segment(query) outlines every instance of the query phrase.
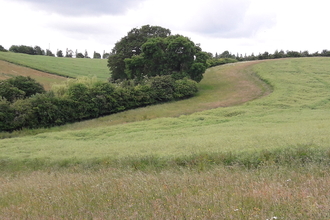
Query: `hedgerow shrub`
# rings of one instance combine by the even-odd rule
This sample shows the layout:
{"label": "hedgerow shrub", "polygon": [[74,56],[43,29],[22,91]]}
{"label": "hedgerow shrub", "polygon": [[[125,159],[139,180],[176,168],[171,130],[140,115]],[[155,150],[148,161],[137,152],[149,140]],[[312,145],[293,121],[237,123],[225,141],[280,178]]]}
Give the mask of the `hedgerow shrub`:
{"label": "hedgerow shrub", "polygon": [[23,99],[31,96],[38,93],[44,93],[45,91],[42,85],[35,80],[30,77],[18,76],[14,77],[6,80],[0,81],[0,97],[2,97],[8,100],[8,101],[13,102],[18,99]]}
{"label": "hedgerow shrub", "polygon": [[19,99],[12,103],[4,99],[0,99],[0,117],[1,121],[0,126],[0,131],[11,131],[24,128],[35,128],[56,126],[71,122],[94,118],[114,113],[125,110],[168,101],[190,97],[197,92],[197,83],[189,79],[174,80],[171,76],[159,76],[145,80],[143,83],[137,84],[133,81],[127,81],[120,84],[115,84],[86,79],[82,80],[71,80],[62,85],[58,85],[54,87],[55,89],[46,93],[38,93],[33,95],[29,98]]}

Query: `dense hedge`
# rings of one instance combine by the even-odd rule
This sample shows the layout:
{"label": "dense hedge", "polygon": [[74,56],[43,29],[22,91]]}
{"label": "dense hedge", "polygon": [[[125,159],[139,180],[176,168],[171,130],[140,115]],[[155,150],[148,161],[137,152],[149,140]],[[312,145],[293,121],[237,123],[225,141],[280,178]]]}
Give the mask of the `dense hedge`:
{"label": "dense hedge", "polygon": [[0,131],[11,131],[26,128],[32,128],[49,127],[82,120],[94,118],[101,116],[110,114],[125,110],[172,100],[182,99],[194,95],[197,91],[197,83],[189,79],[174,80],[169,76],[158,76],[147,80],[142,84],[136,84],[132,81],[125,81],[120,84],[114,84],[106,82],[97,82],[73,80],[60,88],[44,93],[39,93],[34,95],[29,98],[21,99],[11,103],[4,98],[0,99]]}

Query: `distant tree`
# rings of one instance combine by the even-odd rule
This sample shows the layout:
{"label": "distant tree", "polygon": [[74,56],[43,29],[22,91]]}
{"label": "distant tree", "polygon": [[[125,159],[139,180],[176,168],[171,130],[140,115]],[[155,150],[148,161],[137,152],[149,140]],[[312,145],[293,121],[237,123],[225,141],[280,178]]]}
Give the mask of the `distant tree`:
{"label": "distant tree", "polygon": [[98,53],[94,51],[93,58],[94,59],[100,59],[101,57],[100,53]]}
{"label": "distant tree", "polygon": [[280,51],[280,53],[277,49],[274,53],[274,55],[273,55],[275,59],[280,58],[284,58],[285,56],[285,54],[283,50]]}
{"label": "distant tree", "polygon": [[78,53],[76,56],[76,58],[85,58],[85,57],[82,53]]}
{"label": "distant tree", "polygon": [[156,26],[144,25],[140,29],[134,28],[124,37],[119,40],[115,45],[108,59],[108,66],[111,72],[111,80],[113,81],[127,79],[127,76],[125,72],[125,59],[130,58],[134,55],[138,55],[142,52],[141,49],[142,45],[150,38],[160,37],[165,38],[171,34],[170,30],[162,27]]}
{"label": "distant tree", "polygon": [[104,52],[102,56],[102,59],[108,59],[110,55],[111,54],[107,53]]}
{"label": "distant tree", "polygon": [[235,56],[230,54],[230,52],[228,51],[224,51],[223,53],[218,56],[221,58],[235,58]]}
{"label": "distant tree", "polygon": [[63,57],[63,53],[62,50],[58,50],[56,54],[57,57]]}
{"label": "distant tree", "polygon": [[84,58],[90,58],[88,55],[88,53],[86,49],[85,52]]}
{"label": "distant tree", "polygon": [[56,56],[48,49],[46,49],[46,56],[54,56],[52,57]]}
{"label": "distant tree", "polygon": [[34,51],[35,55],[45,55],[45,51],[43,49],[42,50],[40,46],[35,46],[34,49],[35,53]]}
{"label": "distant tree", "polygon": [[17,53],[23,53],[33,55],[35,54],[35,51],[33,47],[22,45],[18,46],[16,45],[12,45],[9,49],[9,51]]}
{"label": "distant tree", "polygon": [[307,51],[303,51],[301,54],[301,56],[305,57],[309,57],[310,55],[308,51],[306,50]]}
{"label": "distant tree", "polygon": [[299,52],[295,51],[286,51],[286,57],[301,57],[301,54]]}
{"label": "distant tree", "polygon": [[4,52],[8,52],[7,51],[1,44],[0,46],[0,51]]}
{"label": "distant tree", "polygon": [[202,52],[201,48],[198,46],[188,38],[180,35],[173,36],[169,36],[165,38],[158,37],[149,39],[146,43],[141,46],[142,53],[125,59],[126,67],[125,72],[128,78],[141,80],[145,77],[152,77],[164,75],[170,75],[175,79],[180,79],[187,77],[198,82],[203,78],[203,74],[207,67],[207,61],[211,56],[205,52]]}
{"label": "distant tree", "polygon": [[65,57],[70,58],[72,58],[73,52],[71,49],[70,51],[67,47],[66,52],[66,53]]}
{"label": "distant tree", "polygon": [[330,51],[326,50],[324,50],[321,52],[321,56],[330,56]]}

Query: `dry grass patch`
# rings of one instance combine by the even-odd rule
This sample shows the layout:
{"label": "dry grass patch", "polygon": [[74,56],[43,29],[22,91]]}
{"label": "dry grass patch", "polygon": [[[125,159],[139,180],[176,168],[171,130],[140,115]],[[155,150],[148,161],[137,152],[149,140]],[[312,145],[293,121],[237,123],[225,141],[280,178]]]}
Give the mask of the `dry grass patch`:
{"label": "dry grass patch", "polygon": [[119,169],[104,169],[94,172],[86,172],[76,173],[72,170],[68,171],[21,173],[1,177],[0,182],[0,214],[0,219],[159,219],[270,219],[274,217],[281,219],[329,219],[330,215],[330,177],[326,167],[311,166],[305,167],[290,168],[272,166],[249,170],[234,166],[229,168],[220,166],[207,171],[201,172],[186,169],[157,172],[137,172]]}
{"label": "dry grass patch", "polygon": [[0,60],[0,80],[5,80],[12,77],[19,76],[25,76],[25,77],[29,76],[34,79],[38,82],[42,84],[46,90],[50,90],[53,83],[58,83],[62,82],[68,79],[65,77],[60,76],[52,74],[50,74],[39,71],[25,67],[16,65],[5,61]]}

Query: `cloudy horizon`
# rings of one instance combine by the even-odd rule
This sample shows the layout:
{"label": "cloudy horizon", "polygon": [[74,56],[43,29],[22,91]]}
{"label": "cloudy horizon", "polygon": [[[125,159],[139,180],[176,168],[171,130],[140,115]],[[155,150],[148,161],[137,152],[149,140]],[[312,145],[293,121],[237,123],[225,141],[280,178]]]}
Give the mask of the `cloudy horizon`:
{"label": "cloudy horizon", "polygon": [[325,0],[306,1],[302,0],[280,0],[276,1],[264,0],[206,0],[202,1],[174,0],[102,0],[95,2],[83,0],[0,0],[0,7],[3,11],[0,15],[2,31],[0,35],[0,44],[7,49],[12,45],[18,45],[39,46],[43,49],[50,49],[54,54],[58,49],[64,51],[68,48],[83,53],[86,49],[91,57],[94,51],[102,54],[104,50],[110,52],[114,45],[133,28],[137,28],[148,24],[170,29],[173,34],[180,34],[188,37],[196,43],[200,43],[203,50],[207,52],[220,53],[227,50],[234,54],[258,54],[267,51],[272,54],[275,50],[285,50],[307,51],[311,53],[325,49],[330,49],[329,41],[330,33],[327,29],[327,5]]}

